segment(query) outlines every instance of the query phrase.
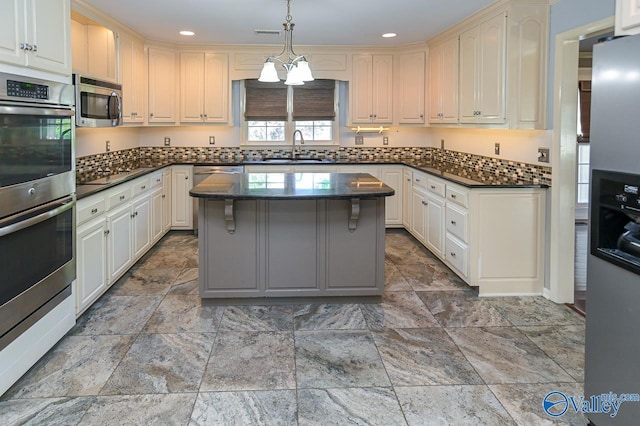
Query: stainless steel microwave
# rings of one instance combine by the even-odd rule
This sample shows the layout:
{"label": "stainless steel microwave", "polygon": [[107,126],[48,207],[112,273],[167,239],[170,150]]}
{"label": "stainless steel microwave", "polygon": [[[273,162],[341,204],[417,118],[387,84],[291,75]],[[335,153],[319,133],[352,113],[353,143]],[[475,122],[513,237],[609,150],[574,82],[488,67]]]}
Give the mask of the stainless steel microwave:
{"label": "stainless steel microwave", "polygon": [[122,124],[122,87],[120,84],[97,80],[92,78],[74,74],[74,81],[76,97],[76,125],[80,127],[114,127]]}

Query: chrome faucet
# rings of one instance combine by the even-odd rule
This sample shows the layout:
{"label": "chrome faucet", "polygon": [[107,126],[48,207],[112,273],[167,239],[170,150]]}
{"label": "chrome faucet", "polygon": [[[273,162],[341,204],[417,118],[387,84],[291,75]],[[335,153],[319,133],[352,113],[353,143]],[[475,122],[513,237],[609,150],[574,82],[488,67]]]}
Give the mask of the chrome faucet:
{"label": "chrome faucet", "polygon": [[303,134],[302,134],[301,130],[298,129],[294,131],[292,138],[292,147],[291,158],[295,160],[297,156],[296,151],[296,134],[299,134],[300,138],[300,143],[301,145],[305,143],[304,140]]}

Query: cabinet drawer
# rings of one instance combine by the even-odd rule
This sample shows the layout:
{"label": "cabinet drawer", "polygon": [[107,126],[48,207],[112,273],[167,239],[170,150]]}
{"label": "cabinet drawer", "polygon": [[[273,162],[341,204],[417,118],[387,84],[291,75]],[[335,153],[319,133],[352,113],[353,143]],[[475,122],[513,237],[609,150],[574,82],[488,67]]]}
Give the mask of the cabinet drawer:
{"label": "cabinet drawer", "polygon": [[162,185],[163,179],[163,174],[162,172],[158,172],[149,176],[150,186],[149,190],[150,189],[155,188]]}
{"label": "cabinet drawer", "polygon": [[98,216],[105,212],[105,202],[104,197],[98,195],[97,197],[79,201],[77,207],[77,214],[76,221],[78,225],[83,223],[90,219]]}
{"label": "cabinet drawer", "polygon": [[427,189],[431,192],[438,195],[438,196],[445,197],[445,183],[435,179],[429,178],[427,181]]}
{"label": "cabinet drawer", "polygon": [[107,197],[107,210],[111,210],[115,207],[127,202],[131,197],[131,190],[128,184],[125,187],[119,188]]}
{"label": "cabinet drawer", "polygon": [[464,241],[468,241],[467,231],[468,225],[468,213],[465,211],[463,211],[455,206],[448,203],[446,207],[445,219],[446,225],[446,230],[459,238]]}
{"label": "cabinet drawer", "polygon": [[413,185],[419,187],[427,189],[427,182],[428,180],[427,175],[419,172],[414,171],[413,174]]}
{"label": "cabinet drawer", "polygon": [[137,179],[132,183],[133,197],[134,197],[145,192],[149,190],[151,186],[150,180],[149,176],[144,178]]}
{"label": "cabinet drawer", "polygon": [[464,207],[468,207],[468,192],[460,188],[449,186],[451,185],[446,185],[446,198],[451,201]]}
{"label": "cabinet drawer", "polygon": [[466,278],[468,273],[467,268],[467,259],[468,249],[466,245],[450,235],[447,235],[445,245],[445,256],[448,263]]}

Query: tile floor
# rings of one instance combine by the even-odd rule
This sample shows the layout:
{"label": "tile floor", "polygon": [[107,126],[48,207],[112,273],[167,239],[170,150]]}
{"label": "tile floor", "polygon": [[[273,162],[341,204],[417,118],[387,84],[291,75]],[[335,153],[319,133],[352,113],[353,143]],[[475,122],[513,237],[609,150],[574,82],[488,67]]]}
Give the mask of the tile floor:
{"label": "tile floor", "polygon": [[171,232],[79,319],[76,327],[0,399],[0,424],[131,425],[254,425],[357,425],[428,425],[585,424],[585,418],[568,413],[555,421],[542,411],[542,397],[555,389],[573,395],[582,395],[584,332],[584,319],[563,305],[556,305],[540,297],[481,298],[404,231],[387,232],[386,292],[380,304],[304,304],[277,306],[213,306],[202,303],[198,296],[197,241],[192,235]]}

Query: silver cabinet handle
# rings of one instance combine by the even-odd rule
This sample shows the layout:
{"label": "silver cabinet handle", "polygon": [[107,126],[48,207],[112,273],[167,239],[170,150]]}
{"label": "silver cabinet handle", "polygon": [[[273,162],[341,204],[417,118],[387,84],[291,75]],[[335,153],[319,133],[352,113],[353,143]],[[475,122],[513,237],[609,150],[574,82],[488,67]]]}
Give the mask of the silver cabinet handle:
{"label": "silver cabinet handle", "polygon": [[451,252],[450,255],[455,258],[456,257],[456,253],[455,252]]}
{"label": "silver cabinet handle", "polygon": [[437,188],[433,185],[430,186],[432,190],[435,190]]}
{"label": "silver cabinet handle", "polygon": [[126,197],[123,195],[122,194],[119,198],[120,201],[124,200]]}
{"label": "silver cabinet handle", "polygon": [[185,180],[188,180],[188,176],[185,176]]}
{"label": "silver cabinet handle", "polygon": [[420,179],[416,178],[415,180],[416,182],[420,182]]}
{"label": "silver cabinet handle", "polygon": [[146,188],[146,185],[142,185],[141,188],[143,190],[147,189]]}
{"label": "silver cabinet handle", "polygon": [[104,235],[107,236],[110,234],[110,229],[109,231],[108,229],[104,231]]}
{"label": "silver cabinet handle", "polygon": [[455,226],[456,225],[456,221],[452,220],[451,219],[450,223]]}
{"label": "silver cabinet handle", "polygon": [[149,114],[151,119],[152,118],[154,117],[154,114],[152,113]]}
{"label": "silver cabinet handle", "polygon": [[33,45],[33,50],[32,48],[33,52],[37,52],[37,45]]}
{"label": "silver cabinet handle", "polygon": [[166,198],[166,195],[164,194],[162,194],[162,198]]}
{"label": "silver cabinet handle", "polygon": [[130,216],[131,218],[135,218],[135,214],[131,214]]}
{"label": "silver cabinet handle", "polygon": [[98,212],[98,209],[97,208],[93,208],[91,211],[91,214],[94,214]]}
{"label": "silver cabinet handle", "polygon": [[457,198],[455,194],[451,194],[451,198],[456,199]]}

